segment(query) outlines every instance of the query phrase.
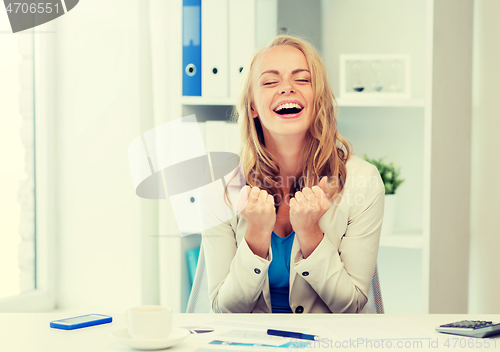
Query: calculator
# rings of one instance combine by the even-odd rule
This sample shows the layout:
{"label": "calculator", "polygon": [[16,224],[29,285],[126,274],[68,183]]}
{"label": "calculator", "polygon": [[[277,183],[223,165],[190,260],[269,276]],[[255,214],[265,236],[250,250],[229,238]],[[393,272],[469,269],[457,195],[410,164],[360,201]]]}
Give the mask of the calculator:
{"label": "calculator", "polygon": [[472,337],[485,337],[497,334],[500,334],[500,323],[496,322],[489,321],[469,320],[463,320],[457,322],[446,324],[441,325],[435,329],[436,331],[444,333],[453,334]]}

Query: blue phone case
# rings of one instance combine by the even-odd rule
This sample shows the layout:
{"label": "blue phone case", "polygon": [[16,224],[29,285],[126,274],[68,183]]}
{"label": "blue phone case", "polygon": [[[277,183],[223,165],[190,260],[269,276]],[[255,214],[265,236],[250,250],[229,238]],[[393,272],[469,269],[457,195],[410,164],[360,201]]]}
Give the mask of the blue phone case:
{"label": "blue phone case", "polygon": [[[90,314],[86,315],[64,319],[54,321],[50,322],[50,327],[60,329],[66,330],[70,330],[82,328],[97,325],[104,324],[112,322],[112,317],[98,314]],[[80,320],[80,321],[73,323],[70,322],[74,319]],[[89,317],[86,320],[85,317]]]}

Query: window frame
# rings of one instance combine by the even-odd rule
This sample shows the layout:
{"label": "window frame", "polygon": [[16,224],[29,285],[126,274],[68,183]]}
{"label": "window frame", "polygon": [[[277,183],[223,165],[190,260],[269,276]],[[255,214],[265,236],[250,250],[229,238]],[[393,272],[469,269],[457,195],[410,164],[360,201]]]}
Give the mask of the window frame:
{"label": "window frame", "polygon": [[[57,167],[56,161],[55,78],[55,41],[56,33],[54,20],[46,24],[29,30],[33,36],[34,91],[35,155],[35,285],[35,290],[10,297],[0,299],[0,312],[37,312],[54,310],[56,304],[56,287],[55,283],[57,255],[56,215],[57,211],[56,187]],[[16,35],[30,35],[27,33],[20,33]]]}

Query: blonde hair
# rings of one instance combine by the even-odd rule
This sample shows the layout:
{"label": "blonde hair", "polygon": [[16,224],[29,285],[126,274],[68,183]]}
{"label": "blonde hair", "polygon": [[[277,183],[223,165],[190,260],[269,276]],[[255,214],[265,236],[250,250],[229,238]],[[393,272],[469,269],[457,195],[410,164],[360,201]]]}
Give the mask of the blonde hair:
{"label": "blonde hair", "polygon": [[[306,41],[296,37],[285,35],[279,35],[267,46],[256,51],[242,72],[242,78],[237,103],[233,110],[232,121],[239,121],[241,138],[240,151],[240,166],[248,185],[255,186],[265,190],[275,198],[275,203],[282,204],[283,195],[276,179],[279,174],[279,168],[273,156],[265,146],[262,128],[259,117],[253,118],[251,109],[252,95],[251,77],[256,59],[266,50],[277,46],[288,45],[298,49],[303,53],[308,64],[311,74],[311,82],[314,95],[313,120],[308,131],[302,171],[298,182],[294,182],[289,191],[291,195],[305,187],[311,187],[318,184],[320,176],[328,176],[327,192],[331,199],[340,194],[344,186],[346,178],[346,163],[351,153],[352,145],[341,136],[337,129],[337,122],[335,108],[335,98],[328,83],[326,67],[315,47]],[[278,201],[277,196],[281,197]]]}

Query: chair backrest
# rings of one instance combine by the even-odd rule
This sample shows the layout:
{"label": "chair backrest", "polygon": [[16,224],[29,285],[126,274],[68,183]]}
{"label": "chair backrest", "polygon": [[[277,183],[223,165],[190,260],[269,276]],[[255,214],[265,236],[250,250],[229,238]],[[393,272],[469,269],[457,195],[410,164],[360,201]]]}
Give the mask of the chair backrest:
{"label": "chair backrest", "polygon": [[208,282],[206,270],[205,258],[204,254],[203,247],[201,246],[195,275],[186,311],[188,313],[207,313],[211,312],[211,304],[209,299],[208,286]]}
{"label": "chair backrest", "polygon": [[378,269],[376,264],[368,295],[368,300],[366,305],[370,314],[384,314],[384,311],[382,298],[379,279],[378,274]]}
{"label": "chair backrest", "polygon": [[[188,303],[186,313],[207,313],[211,312],[211,306],[208,291],[208,283],[206,269],[204,252],[202,247],[200,247],[200,252],[195,276]],[[375,269],[368,295],[368,301],[366,305],[370,314],[383,314],[384,312],[379,280],[378,276],[377,265]]]}

